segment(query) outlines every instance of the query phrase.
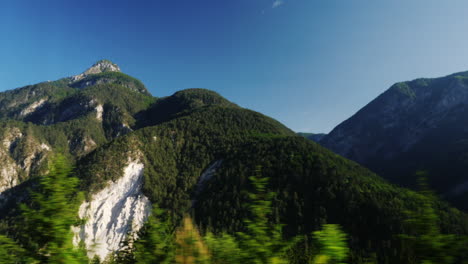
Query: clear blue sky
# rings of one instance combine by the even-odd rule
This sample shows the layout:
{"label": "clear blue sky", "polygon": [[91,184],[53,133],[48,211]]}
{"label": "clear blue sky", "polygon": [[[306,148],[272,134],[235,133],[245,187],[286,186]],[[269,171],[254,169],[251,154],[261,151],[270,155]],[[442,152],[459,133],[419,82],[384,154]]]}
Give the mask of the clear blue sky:
{"label": "clear blue sky", "polygon": [[468,69],[468,1],[412,0],[281,0],[183,0],[123,1],[89,0],[69,1],[5,0],[0,7],[0,91],[48,80],[52,80],[80,73],[100,58],[106,58],[116,62],[124,72],[142,80],[154,96],[167,96],[182,88],[201,87],[214,90],[240,105],[270,115],[296,131],[327,132],[354,113],[394,83],[419,77],[436,77]]}

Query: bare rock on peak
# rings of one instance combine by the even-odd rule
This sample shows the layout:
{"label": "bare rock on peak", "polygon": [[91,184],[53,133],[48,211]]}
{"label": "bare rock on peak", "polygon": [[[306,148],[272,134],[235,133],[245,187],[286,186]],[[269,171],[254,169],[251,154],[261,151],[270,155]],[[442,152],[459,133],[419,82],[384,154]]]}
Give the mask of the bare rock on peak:
{"label": "bare rock on peak", "polygon": [[81,74],[70,77],[72,83],[83,79],[89,75],[102,73],[105,72],[121,72],[121,71],[118,65],[108,60],[100,60],[93,65]]}

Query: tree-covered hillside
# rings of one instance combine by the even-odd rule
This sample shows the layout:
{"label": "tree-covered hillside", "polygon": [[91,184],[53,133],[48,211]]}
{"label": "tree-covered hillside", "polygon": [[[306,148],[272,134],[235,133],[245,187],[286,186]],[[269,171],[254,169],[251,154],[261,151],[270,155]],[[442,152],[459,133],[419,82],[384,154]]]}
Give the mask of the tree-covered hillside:
{"label": "tree-covered hillside", "polygon": [[466,157],[468,153],[466,146],[468,125],[468,72],[460,72],[445,77],[430,79],[418,79],[411,81],[398,83],[394,85],[347,120],[340,124],[330,133],[320,141],[322,145],[345,157],[356,161],[394,183],[409,187],[415,187],[417,182],[416,172],[422,170],[426,171],[431,187],[462,209],[466,209],[468,190],[468,177],[466,171],[468,165]]}
{"label": "tree-covered hillside", "polygon": [[[422,260],[418,242],[406,244],[401,235],[411,238],[426,235],[426,230],[418,228],[410,219],[422,209],[431,212],[433,236],[439,235],[438,231],[461,242],[468,233],[468,217],[441,200],[392,185],[365,168],[336,154],[298,135],[277,121],[260,113],[239,107],[215,92],[204,89],[186,89],[166,97],[157,98],[149,95],[140,82],[119,72],[118,65],[102,60],[80,75],[0,94],[6,98],[0,109],[11,109],[3,105],[18,102],[14,112],[0,111],[0,164],[4,168],[0,173],[0,234],[0,245],[19,244],[19,248],[34,248],[31,257],[47,259],[54,256],[46,239],[30,238],[23,227],[31,228],[31,219],[39,220],[41,228],[45,225],[60,224],[58,230],[65,230],[63,224],[72,222],[70,210],[76,211],[77,223],[62,237],[73,237],[74,246],[82,249],[75,252],[71,241],[60,239],[59,247],[74,251],[82,261],[85,248],[90,259],[111,261],[132,256],[138,258],[144,255],[132,251],[132,244],[158,249],[159,244],[149,245],[133,236],[146,230],[146,238],[155,243],[159,241],[150,230],[154,224],[157,232],[169,232],[174,240],[186,245],[185,230],[200,230],[199,238],[207,238],[199,247],[225,254],[216,245],[220,234],[257,241],[249,232],[258,232],[267,225],[275,228],[271,233],[278,246],[287,240],[298,242],[285,252],[277,252],[273,260],[291,259],[290,263],[306,263],[320,251],[312,241],[312,232],[318,235],[342,229],[327,224],[338,224],[347,235],[350,254],[339,258],[354,263],[364,263],[369,259],[384,263],[417,263]],[[50,164],[58,155],[75,166],[72,175],[55,174]],[[57,175],[56,181],[71,179],[65,198],[48,186]],[[67,211],[66,221],[56,221],[40,214],[42,206],[53,212]],[[259,186],[265,197],[255,200],[255,205],[271,213],[263,215],[249,206],[252,196]],[[60,200],[60,210],[55,210],[43,195]],[[464,251],[457,250],[453,255],[456,261],[467,259]],[[154,218],[158,207],[167,213],[163,218]],[[249,252],[247,243],[239,243],[238,251]],[[252,181],[250,176],[257,175],[265,180]],[[72,207],[67,208],[64,199],[70,199]],[[338,243],[344,243],[342,235],[338,234]],[[83,192],[85,199],[73,195]],[[245,219],[258,219],[258,224]],[[194,219],[195,227],[186,219]],[[261,246],[256,254],[262,257]],[[159,225],[164,217],[166,226]],[[18,203],[25,203],[19,210]]]}
{"label": "tree-covered hillside", "polygon": [[[247,215],[243,204],[247,202],[246,191],[252,190],[247,180],[257,166],[262,166],[262,174],[270,179],[269,189],[275,192],[273,221],[287,224],[284,235],[309,234],[325,223],[341,224],[350,236],[350,244],[353,251],[353,262],[357,262],[376,253],[381,263],[408,263],[415,249],[401,244],[398,234],[412,232],[404,224],[407,218],[406,211],[416,210],[426,199],[411,191],[394,186],[362,167],[294,134],[276,122],[257,113],[237,108],[208,106],[197,109],[178,118],[133,132],[100,149],[81,161],[79,169],[84,188],[94,193],[103,188],[108,180],[115,180],[129,156],[141,152],[145,161],[145,178],[143,193],[154,203],[172,213],[173,219],[181,219],[185,213],[191,212],[203,230],[219,231],[226,230],[231,232],[243,230],[243,218]],[[440,201],[432,201],[440,219],[440,227],[444,232],[461,235],[468,234],[468,219],[466,215]],[[202,189],[198,183],[200,175],[217,161],[221,161],[214,177],[203,183]]]}

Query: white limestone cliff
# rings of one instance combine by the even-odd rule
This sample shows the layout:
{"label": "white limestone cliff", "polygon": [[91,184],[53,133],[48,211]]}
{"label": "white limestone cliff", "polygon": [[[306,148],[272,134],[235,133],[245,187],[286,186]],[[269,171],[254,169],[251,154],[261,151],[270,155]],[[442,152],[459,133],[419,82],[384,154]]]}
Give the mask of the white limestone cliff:
{"label": "white limestone cliff", "polygon": [[151,204],[147,197],[141,192],[144,166],[139,160],[133,160],[128,163],[123,172],[123,176],[114,182],[110,182],[107,187],[92,196],[90,201],[84,202],[80,207],[78,216],[82,219],[86,219],[86,223],[81,226],[73,228],[74,234],[73,244],[77,245],[83,241],[88,252],[88,256],[92,258],[97,255],[102,261],[111,253],[120,249],[121,243],[126,237],[129,232],[136,232],[142,227],[151,210]]}

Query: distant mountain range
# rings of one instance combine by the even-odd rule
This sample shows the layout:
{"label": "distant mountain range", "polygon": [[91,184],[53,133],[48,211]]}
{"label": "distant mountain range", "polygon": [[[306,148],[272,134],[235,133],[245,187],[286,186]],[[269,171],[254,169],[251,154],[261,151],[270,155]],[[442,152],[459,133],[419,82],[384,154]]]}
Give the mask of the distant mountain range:
{"label": "distant mountain range", "polygon": [[[186,214],[191,214],[201,230],[236,232],[244,228],[243,220],[249,212],[244,206],[249,199],[247,192],[253,188],[248,178],[260,167],[262,175],[269,178],[268,189],[275,192],[271,221],[285,223],[283,234],[288,237],[297,234],[309,235],[326,223],[340,224],[348,235],[351,263],[361,263],[370,255],[375,255],[380,263],[409,263],[417,250],[414,245],[402,245],[399,234],[413,232],[406,227],[407,212],[417,210],[426,203],[426,198],[415,192],[389,183],[364,167],[298,135],[279,122],[258,112],[242,108],[212,91],[204,89],[186,89],[164,97],[153,97],[140,81],[121,72],[118,65],[103,59],[79,75],[42,83],[0,93],[0,234],[22,238],[16,228],[22,224],[16,217],[18,203],[28,201],[27,190],[36,188],[35,181],[48,171],[48,164],[56,154],[62,154],[75,165],[75,174],[80,178],[80,188],[86,195],[77,214],[83,221],[73,228],[75,245],[83,244],[90,257],[98,257],[103,260],[120,250],[129,232],[136,232],[143,227],[150,212],[155,206],[167,210],[176,223]],[[447,171],[442,191],[454,193],[467,181],[463,174],[455,174],[457,167],[461,172],[465,162],[464,133],[465,103],[467,95],[464,73],[434,80],[424,79],[396,85],[328,135],[308,135],[338,153],[368,166],[393,181],[405,179],[401,171],[412,175],[412,165],[452,164],[453,171],[441,166],[440,172]],[[432,202],[444,233],[468,234],[468,216],[438,199]],[[309,246],[301,244],[289,254],[301,257]],[[430,169],[431,180],[438,183],[442,174]],[[391,171],[390,161],[397,162],[398,167]]]}

